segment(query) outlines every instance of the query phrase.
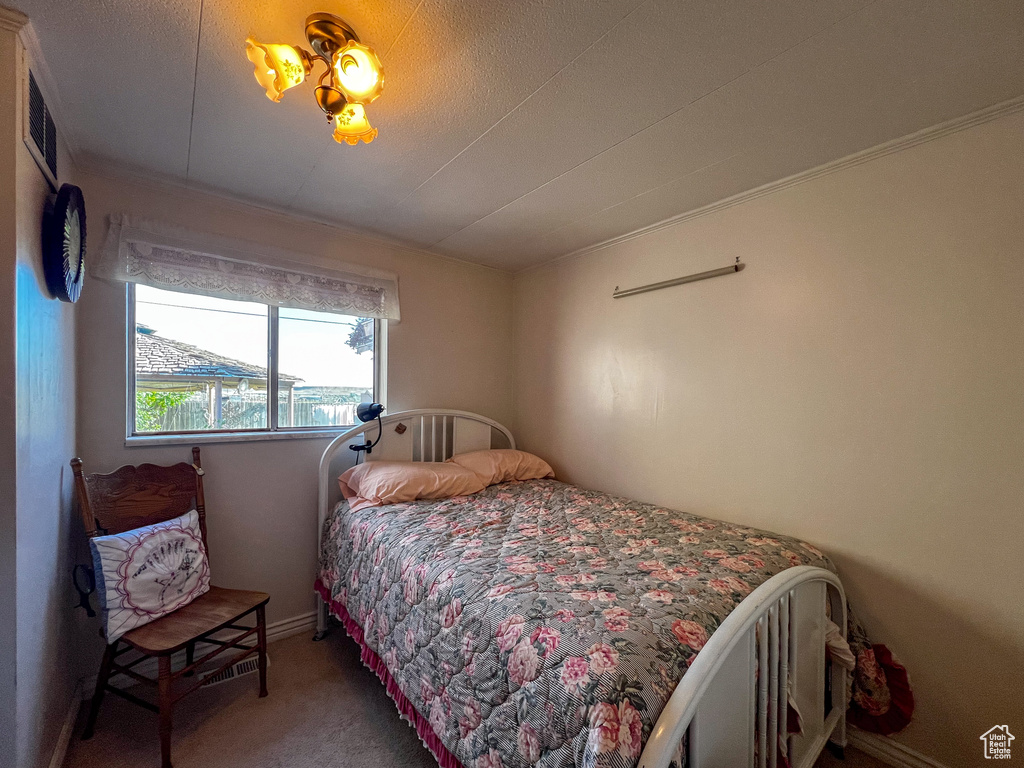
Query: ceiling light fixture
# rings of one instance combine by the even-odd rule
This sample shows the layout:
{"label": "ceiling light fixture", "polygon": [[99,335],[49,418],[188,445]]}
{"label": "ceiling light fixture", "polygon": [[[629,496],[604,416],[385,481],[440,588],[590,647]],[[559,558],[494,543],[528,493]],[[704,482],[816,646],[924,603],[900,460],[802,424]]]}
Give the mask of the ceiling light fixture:
{"label": "ceiling light fixture", "polygon": [[345,21],[331,14],[317,12],[306,19],[306,37],[314,53],[290,45],[276,44],[261,44],[251,37],[246,40],[246,55],[254,67],[254,76],[270,100],[278,102],[285,91],[303,83],[318,61],[327,65],[314,91],[317,103],[335,125],[334,140],[355,146],[360,140],[369,144],[377,135],[377,129],[370,125],[363,106],[377,99],[382,91],[384,82],[383,69],[379,59],[371,47],[362,44],[354,31]]}

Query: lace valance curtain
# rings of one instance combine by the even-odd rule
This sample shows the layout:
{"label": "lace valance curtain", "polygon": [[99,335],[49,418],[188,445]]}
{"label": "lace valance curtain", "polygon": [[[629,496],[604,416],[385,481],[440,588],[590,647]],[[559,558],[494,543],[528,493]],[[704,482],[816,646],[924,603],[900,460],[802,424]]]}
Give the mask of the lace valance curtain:
{"label": "lace valance curtain", "polygon": [[136,222],[121,214],[111,217],[109,231],[104,248],[92,270],[93,276],[116,281],[136,283],[168,290],[296,308],[332,312],[371,318],[400,319],[397,275],[348,264],[339,264],[331,268],[303,264],[300,257],[272,249],[148,222]]}

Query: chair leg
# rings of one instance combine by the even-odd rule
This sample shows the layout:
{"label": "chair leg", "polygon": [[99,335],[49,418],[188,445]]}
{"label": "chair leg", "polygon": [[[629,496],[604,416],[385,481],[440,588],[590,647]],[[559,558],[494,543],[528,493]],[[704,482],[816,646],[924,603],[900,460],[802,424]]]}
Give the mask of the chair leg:
{"label": "chair leg", "polygon": [[[186,667],[191,667],[194,660],[195,646],[195,642],[189,642],[186,646]],[[194,672],[190,670],[186,672],[184,676],[189,677],[193,676]]]}
{"label": "chair leg", "polygon": [[268,696],[267,685],[267,646],[266,633],[265,606],[260,605],[256,610],[257,624],[258,648],[258,658],[260,685],[259,697],[264,697]]}
{"label": "chair leg", "polygon": [[116,653],[119,639],[113,643],[107,645],[103,655],[95,687],[85,728],[81,737],[84,741],[93,737],[95,725],[110,675],[111,669]]}
{"label": "chair leg", "polygon": [[161,746],[162,768],[172,768],[170,756],[171,752],[172,713],[173,705],[171,687],[171,658],[168,654],[159,657],[158,693],[159,697],[159,730]]}

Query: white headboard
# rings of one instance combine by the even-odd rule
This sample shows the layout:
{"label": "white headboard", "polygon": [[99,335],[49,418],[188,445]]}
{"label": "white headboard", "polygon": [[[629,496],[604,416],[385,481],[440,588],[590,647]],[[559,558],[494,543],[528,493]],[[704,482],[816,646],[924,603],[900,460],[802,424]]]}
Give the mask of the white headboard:
{"label": "white headboard", "polygon": [[[460,411],[423,409],[395,413],[382,418],[383,435],[380,442],[364,460],[369,461],[444,461],[456,454],[496,447],[515,447],[515,441],[510,431],[501,424],[480,415]],[[349,435],[361,439],[364,434],[371,440],[376,439],[378,429],[375,421],[354,429],[338,438],[343,443]]]}
{"label": "white headboard", "polygon": [[[365,461],[444,461],[455,454],[494,448],[515,448],[515,441],[510,431],[498,422],[480,415],[464,411],[433,409],[419,409],[393,413],[382,417],[382,438]],[[335,478],[355,460],[355,453],[347,449],[351,443],[377,439],[377,421],[351,428],[333,440],[324,451],[319,466],[318,543],[328,511],[340,496]]]}

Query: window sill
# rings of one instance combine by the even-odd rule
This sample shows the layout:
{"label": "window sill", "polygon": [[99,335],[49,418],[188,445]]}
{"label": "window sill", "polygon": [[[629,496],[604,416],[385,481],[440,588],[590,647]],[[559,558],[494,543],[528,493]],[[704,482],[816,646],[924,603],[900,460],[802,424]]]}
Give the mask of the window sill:
{"label": "window sill", "polygon": [[124,447],[160,446],[165,445],[230,443],[241,442],[255,442],[297,439],[334,439],[356,425],[324,429],[268,432],[219,432],[180,434],[133,435],[125,438]]}

